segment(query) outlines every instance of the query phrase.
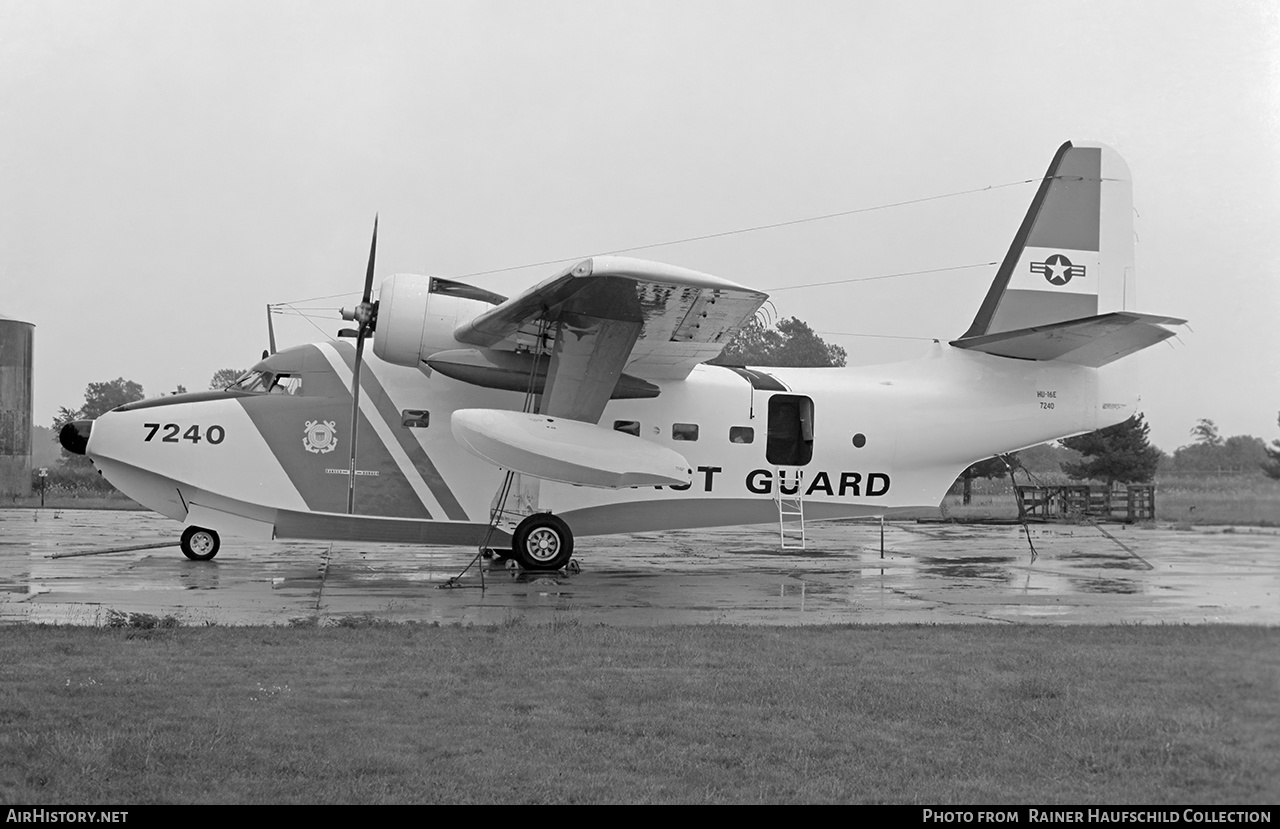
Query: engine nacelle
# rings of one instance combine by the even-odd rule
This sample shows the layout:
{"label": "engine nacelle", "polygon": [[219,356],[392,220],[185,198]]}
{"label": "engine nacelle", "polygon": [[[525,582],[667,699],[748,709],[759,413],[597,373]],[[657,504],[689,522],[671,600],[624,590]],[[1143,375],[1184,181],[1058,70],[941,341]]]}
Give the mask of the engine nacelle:
{"label": "engine nacelle", "polygon": [[380,359],[394,364],[415,367],[436,352],[460,347],[453,334],[457,327],[505,300],[502,296],[465,284],[422,275],[396,274],[385,278],[381,284],[376,329],[373,336],[373,351]]}

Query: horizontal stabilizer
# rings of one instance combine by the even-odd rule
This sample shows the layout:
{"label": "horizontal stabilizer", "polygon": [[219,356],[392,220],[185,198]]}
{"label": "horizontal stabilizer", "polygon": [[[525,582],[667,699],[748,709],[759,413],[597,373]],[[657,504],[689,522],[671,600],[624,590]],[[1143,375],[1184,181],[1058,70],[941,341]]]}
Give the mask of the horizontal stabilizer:
{"label": "horizontal stabilizer", "polygon": [[962,338],[951,342],[952,346],[1010,358],[1041,361],[1055,360],[1090,367],[1099,367],[1172,337],[1175,333],[1160,326],[1167,324],[1182,324],[1186,320],[1129,312],[1115,312],[1101,315],[996,333]]}
{"label": "horizontal stabilizer", "polygon": [[692,473],[689,462],[679,453],[638,437],[580,421],[521,412],[487,409],[463,409],[452,413],[451,428],[455,439],[470,452],[496,466],[549,481],[606,488],[689,484]]}

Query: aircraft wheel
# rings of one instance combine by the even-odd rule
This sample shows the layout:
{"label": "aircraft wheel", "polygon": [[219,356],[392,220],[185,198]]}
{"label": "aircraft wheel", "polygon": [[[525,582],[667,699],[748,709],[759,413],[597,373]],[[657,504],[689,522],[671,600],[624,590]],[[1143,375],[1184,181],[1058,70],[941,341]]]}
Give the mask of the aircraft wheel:
{"label": "aircraft wheel", "polygon": [[189,559],[197,561],[206,561],[215,557],[220,547],[220,538],[216,531],[198,527],[190,526],[183,532],[180,543],[183,554]]}
{"label": "aircraft wheel", "polygon": [[512,539],[514,556],[526,570],[555,570],[564,567],[572,557],[573,547],[573,535],[566,523],[554,515],[542,513],[528,516],[516,529]]}

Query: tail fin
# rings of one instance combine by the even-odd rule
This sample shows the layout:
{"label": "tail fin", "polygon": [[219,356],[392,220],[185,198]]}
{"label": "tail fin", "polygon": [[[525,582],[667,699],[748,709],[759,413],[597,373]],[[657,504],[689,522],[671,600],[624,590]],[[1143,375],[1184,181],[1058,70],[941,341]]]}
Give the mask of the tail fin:
{"label": "tail fin", "polygon": [[[1132,187],[1128,166],[1112,148],[1103,145],[1065,143],[1059,148],[971,326],[953,345],[1021,359],[1057,359],[1098,366],[1173,335],[1155,323],[1181,321],[1137,314],[1134,268]],[[1090,340],[1091,347],[1073,357],[1076,348],[1063,348],[1062,335],[1070,331],[1079,346]],[[1116,331],[1124,331],[1117,343],[1095,341],[1114,336]],[[1044,348],[1051,341],[1059,347]]]}

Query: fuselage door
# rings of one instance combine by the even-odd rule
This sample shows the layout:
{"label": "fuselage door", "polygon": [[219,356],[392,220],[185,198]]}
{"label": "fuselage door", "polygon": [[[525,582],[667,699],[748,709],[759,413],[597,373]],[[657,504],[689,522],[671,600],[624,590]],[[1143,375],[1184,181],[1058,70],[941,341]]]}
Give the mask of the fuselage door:
{"label": "fuselage door", "polygon": [[768,434],[766,454],[768,462],[776,466],[805,466],[812,460],[814,436],[814,408],[812,399],[806,396],[786,394],[774,394],[768,401]]}

